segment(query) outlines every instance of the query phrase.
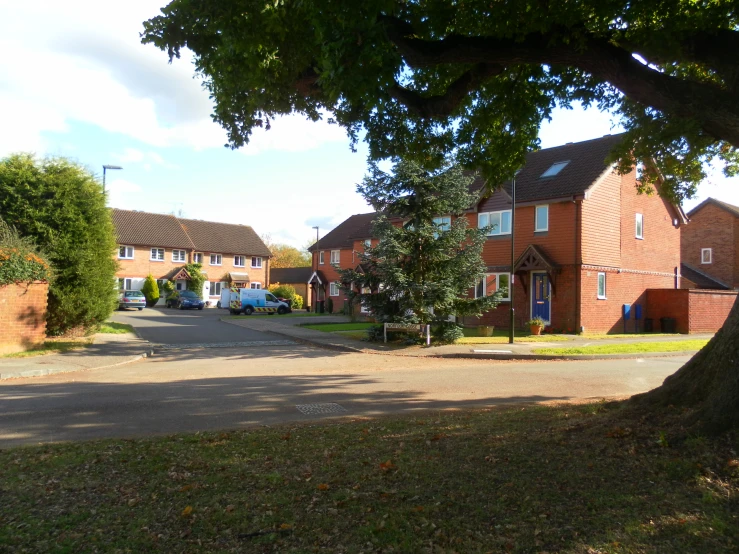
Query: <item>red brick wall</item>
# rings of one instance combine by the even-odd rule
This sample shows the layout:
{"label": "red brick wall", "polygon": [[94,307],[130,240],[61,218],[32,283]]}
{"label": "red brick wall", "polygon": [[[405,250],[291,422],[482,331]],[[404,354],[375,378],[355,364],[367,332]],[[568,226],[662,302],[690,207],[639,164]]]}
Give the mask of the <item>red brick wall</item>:
{"label": "red brick wall", "polygon": [[621,254],[621,226],[620,221],[621,185],[621,178],[614,171],[599,182],[582,203],[582,261],[587,264],[620,267],[622,259]]}
{"label": "red brick wall", "polygon": [[655,330],[660,330],[660,317],[674,317],[677,321],[677,331],[681,333],[701,333],[718,331],[724,323],[736,301],[738,293],[734,291],[719,291],[695,289],[657,290],[649,289],[647,293],[647,317],[654,319]]}
{"label": "red brick wall", "polygon": [[48,292],[48,284],[43,282],[27,284],[0,286],[0,328],[2,332],[0,336],[0,353],[18,352],[43,343],[46,335],[46,324],[45,317],[47,308]]}
{"label": "red brick wall", "polygon": [[[739,220],[727,211],[712,204],[708,204],[691,216],[691,221],[682,229],[681,246],[682,261],[693,266],[707,274],[735,287],[739,287],[739,268],[737,264],[739,256]],[[701,248],[712,248],[712,264],[701,264]]]}
{"label": "red brick wall", "polygon": [[[318,264],[318,252],[313,252],[313,270],[321,271],[327,281],[324,283],[325,291],[320,293],[321,299],[325,300],[332,299],[334,308],[334,313],[342,311],[346,297],[342,289],[339,296],[330,296],[330,282],[340,282],[340,275],[336,269],[330,263],[331,250],[340,250],[339,267],[343,269],[355,268],[358,263],[358,259],[353,253],[352,249],[344,248],[346,249],[321,249],[324,253],[324,264]],[[313,303],[314,307],[318,299],[317,295],[313,295]]]}

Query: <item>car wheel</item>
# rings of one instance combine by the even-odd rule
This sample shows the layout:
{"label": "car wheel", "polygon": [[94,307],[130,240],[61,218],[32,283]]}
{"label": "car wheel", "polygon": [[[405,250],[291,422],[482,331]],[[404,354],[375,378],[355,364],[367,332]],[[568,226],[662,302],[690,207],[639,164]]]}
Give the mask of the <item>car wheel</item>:
{"label": "car wheel", "polygon": [[204,308],[203,306],[199,306],[198,309],[199,310],[203,310]]}
{"label": "car wheel", "polygon": [[184,310],[185,308],[183,304],[179,304],[179,308],[180,310]]}
{"label": "car wheel", "polygon": [[280,306],[277,311],[277,313],[280,315],[284,315],[286,312],[287,314],[287,308],[283,307],[285,306]]}
{"label": "car wheel", "polygon": [[254,311],[253,307],[249,306],[246,306],[243,311],[244,315],[248,315],[246,316],[252,315],[252,314]]}
{"label": "car wheel", "polygon": [[216,307],[220,309],[221,307],[221,303],[222,302],[218,301]]}
{"label": "car wheel", "polygon": [[138,310],[141,311],[143,310],[143,307],[139,307]]}

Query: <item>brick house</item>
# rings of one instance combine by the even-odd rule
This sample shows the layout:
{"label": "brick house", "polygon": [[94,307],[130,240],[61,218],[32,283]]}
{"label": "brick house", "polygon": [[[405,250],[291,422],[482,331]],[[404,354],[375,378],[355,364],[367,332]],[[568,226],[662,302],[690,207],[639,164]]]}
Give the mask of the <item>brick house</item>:
{"label": "brick house", "polygon": [[113,209],[112,214],[117,235],[118,249],[115,255],[119,268],[116,276],[119,288],[126,290],[140,290],[147,275],[152,274],[162,286],[166,280],[175,280],[178,291],[184,289],[189,276],[183,268],[186,263],[200,262],[207,279],[203,288],[203,298],[215,306],[219,300],[222,287],[231,285],[261,288],[269,285],[269,262],[271,252],[250,226],[180,218],[171,215]]}
{"label": "brick house", "polygon": [[270,280],[272,284],[290,285],[294,287],[296,292],[303,298],[304,306],[312,306],[312,288],[308,283],[312,276],[314,270],[310,267],[299,267],[295,268],[273,268],[270,272]]}
{"label": "brick house", "polygon": [[681,255],[683,279],[682,288],[716,289],[720,290],[739,289],[739,207],[728,204],[712,198],[708,198],[688,213],[690,224],[682,229],[681,242]]}
{"label": "brick house", "polygon": [[[638,195],[636,188],[636,171],[621,176],[604,160],[620,139],[619,135],[608,135],[601,138],[528,153],[526,163],[516,178],[515,244],[513,278],[516,326],[521,327],[533,316],[541,316],[554,329],[593,332],[609,332],[623,329],[623,304],[646,304],[646,289],[678,288],[679,282],[680,252],[680,228],[688,221],[682,210],[656,195]],[[483,180],[479,178],[471,186],[472,192],[478,192],[480,200],[465,214],[471,227],[494,225],[482,252],[488,270],[471,294],[490,294],[499,287],[511,287],[511,182],[486,195]],[[320,250],[313,248],[314,283],[318,294],[327,290],[343,304],[343,293],[335,289],[338,275],[330,264],[336,260],[341,268],[356,266],[364,241],[370,239],[370,227],[374,214],[362,214],[351,217],[320,240]],[[467,326],[482,323],[504,328],[509,327],[510,301],[506,301],[480,318],[466,318],[461,322]]]}

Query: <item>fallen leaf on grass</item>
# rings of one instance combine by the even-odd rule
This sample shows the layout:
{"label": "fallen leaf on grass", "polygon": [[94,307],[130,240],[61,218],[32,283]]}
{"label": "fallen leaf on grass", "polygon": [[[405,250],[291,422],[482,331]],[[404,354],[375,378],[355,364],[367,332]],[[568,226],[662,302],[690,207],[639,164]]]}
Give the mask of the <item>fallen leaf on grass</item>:
{"label": "fallen leaf on grass", "polygon": [[392,469],[395,469],[397,467],[392,463],[391,459],[387,461],[379,464],[381,470],[386,471],[388,471]]}
{"label": "fallen leaf on grass", "polygon": [[443,438],[447,438],[445,437],[449,436],[443,433],[440,433],[435,435],[429,440],[434,441],[438,441],[442,439]]}
{"label": "fallen leaf on grass", "polygon": [[188,506],[184,508],[181,514],[183,517],[187,517],[188,516],[192,513],[193,509],[191,506]]}
{"label": "fallen leaf on grass", "polygon": [[329,489],[329,485],[324,483],[322,483],[317,486],[317,488],[318,490],[325,491]]}
{"label": "fallen leaf on grass", "polygon": [[292,529],[292,525],[285,523],[284,523],[279,526],[280,531],[281,530],[288,530]]}
{"label": "fallen leaf on grass", "polygon": [[416,506],[412,509],[417,512],[420,512],[424,511],[424,506]]}

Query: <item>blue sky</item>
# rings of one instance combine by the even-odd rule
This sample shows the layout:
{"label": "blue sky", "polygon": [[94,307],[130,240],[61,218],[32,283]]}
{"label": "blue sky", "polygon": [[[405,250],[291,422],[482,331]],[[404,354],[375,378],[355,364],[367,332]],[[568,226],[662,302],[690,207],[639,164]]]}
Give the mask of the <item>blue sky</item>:
{"label": "blue sky", "polygon": [[[210,119],[211,102],[194,76],[193,65],[186,57],[169,65],[165,53],[139,43],[142,21],[157,14],[164,0],[132,0],[117,3],[85,0],[19,2],[0,0],[0,109],[0,156],[20,151],[69,156],[101,174],[103,164],[121,165],[124,169],[107,173],[110,206],[165,213],[181,211],[187,217],[251,225],[260,235],[270,235],[273,241],[302,246],[315,237],[314,225],[320,225],[322,235],[350,215],[370,210],[354,189],[366,172],[366,148],[352,154],[344,131],[338,127],[287,116],[275,122],[270,132],[258,130],[249,146],[235,151],[225,148],[226,133]],[[559,112],[540,130],[543,147],[592,138],[613,132],[608,115],[579,109]],[[688,209],[709,195],[739,206],[739,179],[725,179],[718,172],[699,188],[699,197],[684,204]]]}

